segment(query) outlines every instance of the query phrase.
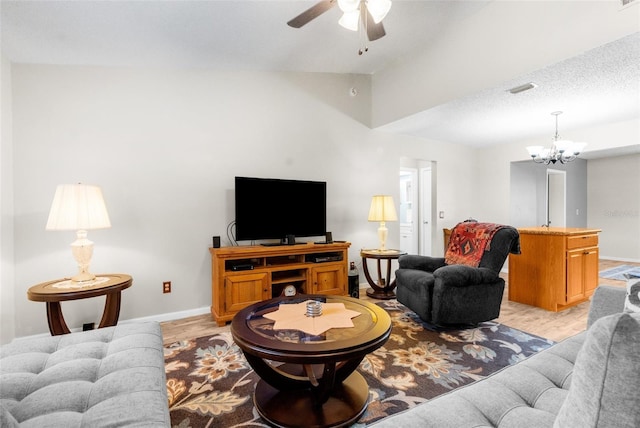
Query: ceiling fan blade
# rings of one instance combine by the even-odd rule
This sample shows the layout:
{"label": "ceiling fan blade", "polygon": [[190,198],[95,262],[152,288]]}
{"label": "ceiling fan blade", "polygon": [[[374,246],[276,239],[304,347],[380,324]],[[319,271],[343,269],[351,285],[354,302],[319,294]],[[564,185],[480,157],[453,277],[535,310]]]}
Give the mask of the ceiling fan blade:
{"label": "ceiling fan blade", "polygon": [[299,28],[303,26],[309,22],[332,8],[336,4],[336,0],[323,0],[313,6],[294,18],[287,22],[288,25],[294,28]]}
{"label": "ceiling fan blade", "polygon": [[378,24],[376,24],[370,12],[368,10],[366,11],[367,19],[366,27],[367,31],[367,36],[370,41],[374,41],[386,35],[386,33],[381,20]]}

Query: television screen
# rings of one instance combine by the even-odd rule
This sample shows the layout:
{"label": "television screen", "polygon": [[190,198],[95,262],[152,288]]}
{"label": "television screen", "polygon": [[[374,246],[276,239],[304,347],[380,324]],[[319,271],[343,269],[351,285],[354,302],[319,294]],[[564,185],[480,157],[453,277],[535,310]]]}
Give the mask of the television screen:
{"label": "television screen", "polygon": [[299,237],[324,236],[326,230],[326,182],[243,177],[235,177],[236,240],[283,239],[288,235]]}

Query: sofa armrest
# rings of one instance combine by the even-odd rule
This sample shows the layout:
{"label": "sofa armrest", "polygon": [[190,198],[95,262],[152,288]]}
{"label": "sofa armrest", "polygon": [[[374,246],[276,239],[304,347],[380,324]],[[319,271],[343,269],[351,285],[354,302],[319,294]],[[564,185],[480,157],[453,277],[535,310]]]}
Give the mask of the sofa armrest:
{"label": "sofa armrest", "polygon": [[437,269],[445,265],[445,259],[443,258],[425,256],[417,255],[404,255],[400,256],[398,261],[400,269],[411,269],[420,270],[428,272],[433,272]]}
{"label": "sofa armrest", "polygon": [[499,276],[492,270],[488,268],[479,268],[462,265],[446,265],[434,271],[434,276],[436,279],[441,279],[443,284],[447,286],[460,287],[491,282],[494,282]]}
{"label": "sofa armrest", "polygon": [[602,317],[622,312],[624,308],[624,304],[626,295],[626,290],[624,287],[620,287],[605,285],[599,285],[596,289],[592,297],[588,317],[587,327],[589,327],[596,321]]}

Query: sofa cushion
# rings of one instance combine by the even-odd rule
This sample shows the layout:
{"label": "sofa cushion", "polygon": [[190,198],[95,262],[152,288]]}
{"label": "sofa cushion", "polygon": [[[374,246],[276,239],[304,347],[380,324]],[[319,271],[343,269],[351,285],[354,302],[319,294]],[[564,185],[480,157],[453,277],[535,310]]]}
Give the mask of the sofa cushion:
{"label": "sofa cushion", "polygon": [[7,428],[15,428],[20,426],[16,420],[6,408],[0,402],[0,427]]}
{"label": "sofa cushion", "polygon": [[162,333],[158,323],[130,323],[107,328],[58,336],[16,340],[0,349],[0,402],[2,409],[0,416],[1,426],[38,427],[101,427],[142,426],[157,427],[170,425],[165,377]]}
{"label": "sofa cushion", "polygon": [[640,313],[621,313],[602,318],[593,324],[589,330],[584,344],[578,355],[572,377],[572,381],[569,393],[557,416],[554,427],[559,428],[573,426],[597,428],[602,427],[636,427],[640,426],[640,376]]}

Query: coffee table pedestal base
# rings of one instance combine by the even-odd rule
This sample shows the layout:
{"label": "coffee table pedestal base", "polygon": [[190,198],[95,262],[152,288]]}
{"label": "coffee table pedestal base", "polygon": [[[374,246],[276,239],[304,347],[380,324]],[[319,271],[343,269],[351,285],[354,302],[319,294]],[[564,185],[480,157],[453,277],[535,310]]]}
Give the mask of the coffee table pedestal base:
{"label": "coffee table pedestal base", "polygon": [[316,405],[311,389],[282,391],[273,388],[262,379],[257,383],[254,395],[254,404],[260,415],[273,426],[280,427],[337,427],[350,426],[360,418],[367,408],[369,394],[367,382],[359,372],[355,371],[341,384],[336,386],[328,400],[323,405]]}

